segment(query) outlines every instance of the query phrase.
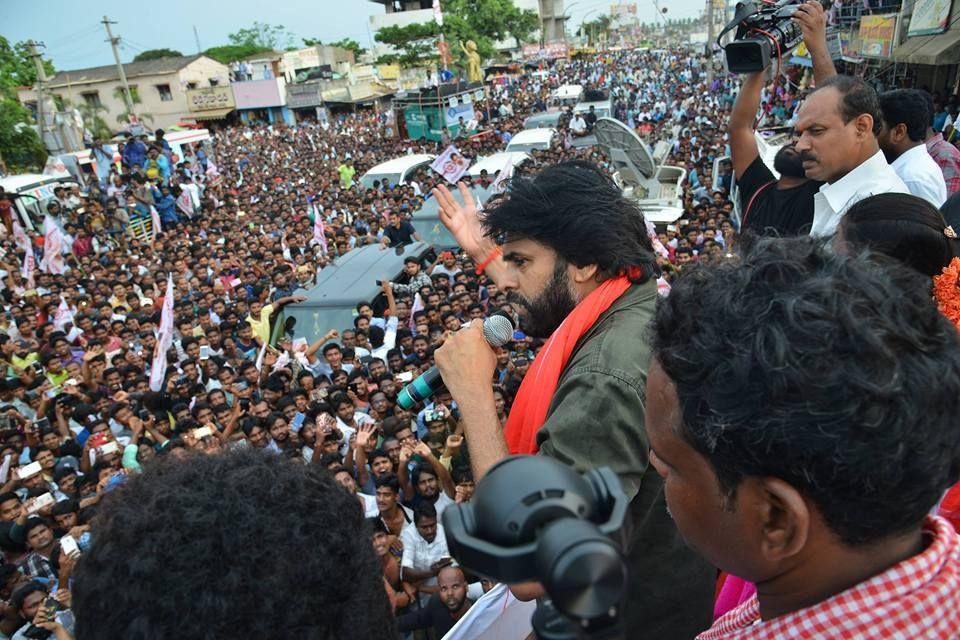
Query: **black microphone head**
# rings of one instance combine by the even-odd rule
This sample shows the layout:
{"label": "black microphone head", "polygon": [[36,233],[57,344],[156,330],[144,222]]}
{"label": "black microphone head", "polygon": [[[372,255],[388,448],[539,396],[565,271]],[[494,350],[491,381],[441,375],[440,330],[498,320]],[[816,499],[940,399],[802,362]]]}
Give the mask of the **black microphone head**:
{"label": "black microphone head", "polygon": [[514,326],[510,318],[503,314],[498,313],[491,316],[484,321],[483,330],[486,341],[493,347],[499,347],[513,340]]}

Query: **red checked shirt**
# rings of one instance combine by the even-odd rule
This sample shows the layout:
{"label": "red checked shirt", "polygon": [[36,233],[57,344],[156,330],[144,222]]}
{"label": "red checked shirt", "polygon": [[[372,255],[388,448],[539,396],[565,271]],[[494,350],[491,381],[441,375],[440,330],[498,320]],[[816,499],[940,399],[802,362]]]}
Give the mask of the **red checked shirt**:
{"label": "red checked shirt", "polygon": [[943,172],[948,198],[960,190],[960,151],[952,144],[944,140],[941,133],[937,133],[926,141],[926,149]]}
{"label": "red checked shirt", "polygon": [[766,621],[760,619],[757,596],[719,618],[709,630],[699,635],[697,640],[780,640],[789,638],[826,640],[855,639],[913,639],[926,638],[944,640],[960,638],[960,538],[946,520],[929,515],[924,524],[925,539],[930,542],[924,551],[857,585],[813,606]]}

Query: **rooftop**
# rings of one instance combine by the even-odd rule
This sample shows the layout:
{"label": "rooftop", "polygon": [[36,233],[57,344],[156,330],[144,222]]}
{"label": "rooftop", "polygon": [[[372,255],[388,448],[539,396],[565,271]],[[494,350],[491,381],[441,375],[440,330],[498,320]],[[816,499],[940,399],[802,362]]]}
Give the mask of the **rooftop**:
{"label": "rooftop", "polygon": [[[177,72],[203,56],[202,53],[190,56],[169,57],[152,60],[127,63],[123,65],[124,71],[128,79],[141,76],[158,75]],[[49,87],[64,86],[70,84],[79,84],[112,81],[119,81],[119,74],[116,65],[107,65],[97,67],[57,72],[49,82]]]}

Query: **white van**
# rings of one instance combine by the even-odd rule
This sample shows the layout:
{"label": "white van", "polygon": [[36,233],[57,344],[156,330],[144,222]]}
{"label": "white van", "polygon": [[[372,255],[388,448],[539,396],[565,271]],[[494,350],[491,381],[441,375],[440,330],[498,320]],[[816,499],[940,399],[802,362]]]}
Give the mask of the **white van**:
{"label": "white van", "polygon": [[549,150],[558,136],[556,129],[544,127],[544,128],[525,129],[515,134],[506,147],[505,152],[523,152],[528,153],[535,150]]}
{"label": "white van", "polygon": [[508,162],[515,168],[526,161],[531,160],[531,156],[524,152],[506,151],[497,153],[481,158],[468,169],[468,174],[473,177],[479,177],[484,169],[490,177],[494,176],[506,167]]}
{"label": "white van", "polygon": [[574,106],[579,102],[583,93],[583,88],[581,85],[570,84],[566,85],[561,85],[550,94],[549,101],[549,106],[565,106],[563,105]]}
{"label": "white van", "polygon": [[385,179],[393,186],[406,184],[410,177],[418,170],[431,164],[436,157],[432,154],[412,154],[398,157],[376,165],[364,174],[359,181],[364,188],[372,188],[374,181],[378,181],[382,184]]}
{"label": "white van", "polygon": [[25,230],[41,233],[47,205],[54,196],[54,189],[59,186],[69,188],[77,184],[76,180],[66,173],[54,175],[32,174],[23,174],[10,176],[0,179],[0,185],[4,192],[21,196],[13,200],[13,210],[17,212],[21,224]]}

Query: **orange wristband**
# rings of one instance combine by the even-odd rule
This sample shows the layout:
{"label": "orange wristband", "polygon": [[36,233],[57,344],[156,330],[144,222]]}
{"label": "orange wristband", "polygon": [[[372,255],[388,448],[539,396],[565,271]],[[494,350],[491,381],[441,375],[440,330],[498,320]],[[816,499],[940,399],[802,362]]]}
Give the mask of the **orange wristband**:
{"label": "orange wristband", "polygon": [[491,262],[501,255],[503,249],[499,246],[496,246],[482,263],[476,267],[475,272],[477,276],[482,275]]}

